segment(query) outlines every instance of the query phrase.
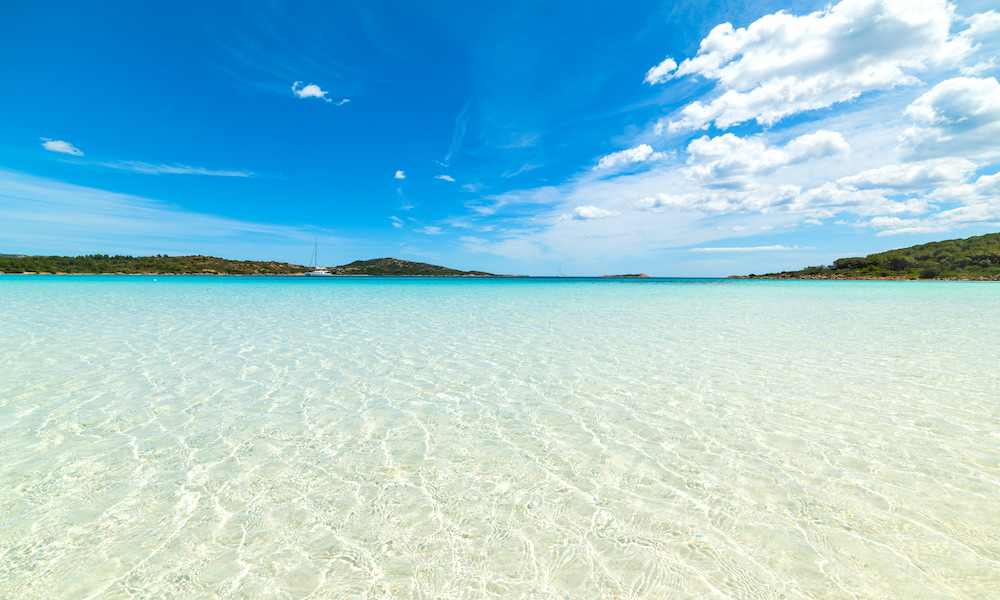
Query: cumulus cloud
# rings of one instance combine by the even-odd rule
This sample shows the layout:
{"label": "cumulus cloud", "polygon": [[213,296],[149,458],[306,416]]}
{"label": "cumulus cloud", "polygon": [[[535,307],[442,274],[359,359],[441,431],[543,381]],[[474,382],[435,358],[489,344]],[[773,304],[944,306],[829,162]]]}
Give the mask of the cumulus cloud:
{"label": "cumulus cloud", "polygon": [[[707,79],[713,90],[661,122],[683,134],[656,142],[644,131],[622,150],[597,158],[591,168],[557,184],[473,199],[468,208],[494,223],[503,218],[512,226],[496,230],[504,244],[476,240],[475,246],[505,257],[539,257],[551,252],[619,255],[628,249],[651,256],[664,248],[692,248],[692,252],[758,252],[812,249],[747,243],[735,249],[717,240],[765,228],[803,228],[828,222],[862,225],[882,234],[937,230],[1000,222],[1000,174],[993,175],[1000,158],[1000,118],[996,72],[954,78],[971,64],[997,64],[1000,16],[992,12],[964,18],[945,0],[836,0],[824,9],[801,17],[781,12],[758,19],[743,29],[722,24],[705,37],[698,52],[687,60],[667,58],[646,72],[644,81],[651,85],[690,75]],[[692,132],[713,127],[722,129],[745,122],[741,130]]]}
{"label": "cumulus cloud", "polygon": [[647,144],[641,144],[639,146],[613,153],[605,156],[600,159],[595,169],[605,169],[621,167],[632,163],[643,162],[651,160],[658,160],[665,157],[666,153],[658,152],[654,152],[651,146]]}
{"label": "cumulus cloud", "polygon": [[837,182],[829,182],[802,192],[786,207],[790,211],[806,216],[827,218],[842,212],[850,212],[863,216],[888,215],[919,215],[927,212],[931,205],[926,197],[922,195],[897,197],[892,191],[881,189],[857,189],[842,185]]}
{"label": "cumulus cloud", "polygon": [[995,70],[997,66],[996,56],[1000,51],[1000,38],[993,34],[1000,30],[1000,13],[990,9],[990,11],[973,15],[967,19],[968,28],[959,34],[959,38],[966,43],[973,53],[979,55],[980,59],[975,65],[961,67],[962,75],[973,76],[980,75]]}
{"label": "cumulus cloud", "polygon": [[859,190],[875,189],[890,190],[901,192],[920,192],[940,186],[951,186],[963,183],[974,173],[977,167],[975,163],[961,158],[942,158],[910,163],[894,164],[864,171],[855,175],[841,178],[838,183],[849,188]]}
{"label": "cumulus cloud", "polygon": [[783,147],[768,147],[762,137],[742,138],[729,133],[712,138],[704,136],[689,143],[687,150],[689,157],[685,174],[700,183],[712,187],[728,187],[745,188],[752,184],[757,176],[774,172],[779,168],[816,159],[849,154],[850,148],[840,133],[824,130],[803,135],[790,141]]}
{"label": "cumulus cloud", "polygon": [[[291,88],[294,94],[299,98],[317,98],[329,103],[333,103],[332,99],[326,97],[329,92],[322,90],[319,86],[314,84],[302,85],[302,81],[296,81]],[[345,98],[335,103],[338,106],[348,103],[350,100]]]}
{"label": "cumulus cloud", "polygon": [[589,220],[620,216],[619,212],[612,210],[605,209],[592,205],[580,206],[575,208],[571,214],[565,214],[560,217],[560,220],[568,220],[572,219],[579,220]]}
{"label": "cumulus cloud", "polygon": [[43,140],[42,146],[47,150],[55,152],[70,154],[76,156],[82,156],[85,154],[82,151],[74,147],[71,143],[60,140],[54,140],[46,138],[39,138]]}
{"label": "cumulus cloud", "polygon": [[914,123],[904,133],[901,140],[906,158],[925,158],[958,154],[971,157],[1000,155],[1000,146],[997,142],[1000,137],[1000,85],[996,78],[975,78],[961,77],[943,81],[921,96],[907,107],[905,113]]}
{"label": "cumulus cloud", "polygon": [[668,57],[660,63],[652,68],[646,73],[644,82],[651,84],[656,84],[661,83],[669,79],[672,72],[676,70],[677,64],[674,59]]}
{"label": "cumulus cloud", "polygon": [[444,174],[446,175],[436,175],[435,178],[438,179],[451,182],[455,182],[455,179],[449,175]]}
{"label": "cumulus cloud", "polygon": [[1000,205],[1000,172],[988,175],[982,175],[976,181],[950,186],[943,186],[932,191],[929,196],[934,202],[949,203],[959,203],[968,205],[988,203]]}
{"label": "cumulus cloud", "polygon": [[949,231],[972,225],[985,225],[1000,226],[1000,203],[995,202],[983,202],[959,207],[943,211],[921,218],[902,218],[894,216],[879,216],[871,219],[864,225],[881,230],[876,234],[880,236],[904,234],[933,233]]}
{"label": "cumulus cloud", "polygon": [[659,193],[639,199],[634,204],[634,208],[641,211],[660,212],[671,210],[699,211],[716,214],[746,212],[769,212],[780,207],[790,205],[801,193],[800,186],[786,184],[784,185],[761,185],[746,189],[725,189],[715,190],[706,188],[684,193]]}
{"label": "cumulus cloud", "polygon": [[974,40],[984,37],[995,32],[1000,31],[1000,13],[994,10],[991,10],[986,12],[973,15],[968,19],[969,27],[961,34]]}
{"label": "cumulus cloud", "polygon": [[396,170],[394,178],[398,180],[402,180],[406,178],[405,173],[405,172],[401,170]]}
{"label": "cumulus cloud", "polygon": [[669,122],[670,130],[698,130],[713,124],[721,129],[750,121],[769,126],[788,116],[854,99],[864,93],[919,83],[915,74],[932,65],[954,64],[972,50],[967,38],[949,35],[955,17],[952,5],[946,0],[846,0],[802,17],[782,11],[762,17],[745,28],[735,28],[728,22],[716,27],[702,40],[696,56],[682,61],[675,71],[654,67],[646,77],[658,81],[692,75],[716,81],[722,95],[706,102],[696,101],[683,108],[678,119]]}

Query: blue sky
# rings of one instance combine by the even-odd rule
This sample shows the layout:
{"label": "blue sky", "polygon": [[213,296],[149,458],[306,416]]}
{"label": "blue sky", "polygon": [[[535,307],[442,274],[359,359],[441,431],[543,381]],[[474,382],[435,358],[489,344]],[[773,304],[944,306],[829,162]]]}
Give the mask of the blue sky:
{"label": "blue sky", "polygon": [[308,262],[316,239],[324,265],[385,256],[501,273],[591,275],[633,271],[662,276],[719,276],[827,264],[835,258],[1000,230],[1000,16],[993,0],[845,0],[838,3],[749,1],[517,2],[180,2],[166,4],[116,1],[11,3],[0,22],[0,252],[34,254],[207,254],[239,259]]}

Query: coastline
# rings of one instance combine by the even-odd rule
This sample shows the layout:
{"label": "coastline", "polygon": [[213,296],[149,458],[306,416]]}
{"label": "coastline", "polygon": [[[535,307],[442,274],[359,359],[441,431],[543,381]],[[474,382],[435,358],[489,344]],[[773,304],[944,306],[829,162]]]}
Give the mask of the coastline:
{"label": "coastline", "polygon": [[762,280],[815,280],[838,281],[895,281],[906,282],[929,281],[961,281],[965,282],[978,281],[1000,281],[1000,276],[994,277],[944,277],[932,278],[888,277],[870,275],[866,276],[836,275],[772,275],[740,275],[730,276],[725,279]]}

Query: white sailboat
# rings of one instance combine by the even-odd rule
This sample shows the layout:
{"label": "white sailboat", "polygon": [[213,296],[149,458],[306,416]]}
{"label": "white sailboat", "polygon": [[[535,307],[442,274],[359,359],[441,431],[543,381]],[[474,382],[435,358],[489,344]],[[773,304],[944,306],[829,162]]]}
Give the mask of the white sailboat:
{"label": "white sailboat", "polygon": [[314,249],[311,260],[309,265],[313,270],[305,273],[304,275],[310,277],[329,277],[333,275],[326,269],[328,268],[318,266],[318,238],[314,245]]}

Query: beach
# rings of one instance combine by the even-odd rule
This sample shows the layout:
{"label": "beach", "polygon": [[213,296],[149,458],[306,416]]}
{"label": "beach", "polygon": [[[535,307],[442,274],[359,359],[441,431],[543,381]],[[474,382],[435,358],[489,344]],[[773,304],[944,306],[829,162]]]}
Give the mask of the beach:
{"label": "beach", "polygon": [[992,285],[974,282],[542,279],[29,276],[5,275],[0,282],[0,596],[11,598],[937,598],[988,599],[1000,588],[1000,378],[996,367],[996,340],[1000,338],[1000,298]]}

